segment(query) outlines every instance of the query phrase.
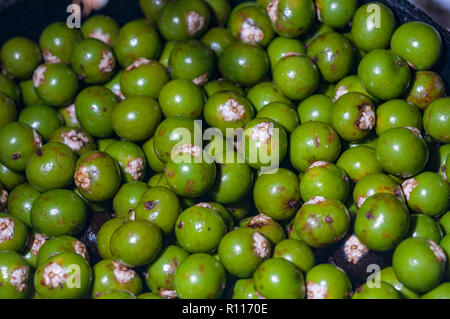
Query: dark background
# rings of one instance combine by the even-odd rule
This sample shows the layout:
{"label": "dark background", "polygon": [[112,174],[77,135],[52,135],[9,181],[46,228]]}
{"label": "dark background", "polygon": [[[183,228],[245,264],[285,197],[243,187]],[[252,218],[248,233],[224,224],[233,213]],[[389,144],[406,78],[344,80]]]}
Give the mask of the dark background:
{"label": "dark background", "polygon": [[[58,21],[65,21],[70,13],[66,13],[67,6],[73,1],[69,0],[0,0],[0,45],[11,37],[21,35],[37,40],[41,32],[48,24]],[[443,40],[443,54],[440,62],[434,69],[442,75],[446,82],[448,88],[450,83],[450,72],[449,68],[450,56],[450,33],[431,19],[429,16],[406,0],[376,0],[379,2],[387,4],[395,13],[400,24],[410,21],[416,20],[425,22],[431,24],[441,33]],[[128,21],[142,16],[139,6],[138,0],[110,0],[108,6],[99,12],[114,17],[121,25]],[[369,0],[359,0],[360,3],[372,2]],[[236,4],[244,0],[230,0]]]}

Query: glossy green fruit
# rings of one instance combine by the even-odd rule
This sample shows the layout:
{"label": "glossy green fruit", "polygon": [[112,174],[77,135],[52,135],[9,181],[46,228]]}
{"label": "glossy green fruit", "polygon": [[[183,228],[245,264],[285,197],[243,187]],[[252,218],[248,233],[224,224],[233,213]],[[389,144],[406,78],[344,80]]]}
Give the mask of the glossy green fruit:
{"label": "glossy green fruit", "polygon": [[317,94],[309,97],[302,101],[299,105],[297,109],[301,124],[304,124],[308,122],[322,122],[331,125],[332,119],[332,115],[334,104],[331,98],[327,96],[319,94]]}
{"label": "glossy green fruit", "polygon": [[136,144],[130,142],[124,141],[115,141],[108,146],[104,151],[116,160],[120,167],[122,179],[126,182],[137,181],[142,181],[146,177],[147,167],[147,163],[145,154],[143,150]]}
{"label": "glossy green fruit", "polygon": [[332,97],[334,101],[336,101],[345,94],[355,92],[361,93],[369,97],[375,104],[379,104],[380,100],[370,94],[363,85],[360,79],[357,75],[351,75],[344,78],[336,84],[332,93]]}
{"label": "glossy green fruit", "polygon": [[307,299],[347,299],[350,297],[352,290],[352,284],[346,273],[339,267],[329,264],[322,264],[316,266],[307,272],[306,277]]}
{"label": "glossy green fruit", "polygon": [[251,277],[260,264],[271,255],[271,245],[268,239],[255,230],[247,228],[237,228],[224,236],[220,242],[218,250],[220,261],[227,271],[238,278],[247,278]]}
{"label": "glossy green fruit", "polygon": [[269,44],[274,36],[274,31],[272,28],[271,21],[264,8],[253,2],[245,2],[235,7],[231,13],[228,22],[228,28],[233,36],[243,42],[246,43],[258,44],[264,47]]}
{"label": "glossy green fruit", "polygon": [[269,16],[272,22],[272,25],[276,33],[281,36],[295,38],[306,33],[311,27],[315,18],[315,10],[314,1],[310,0],[278,0],[276,1],[269,1],[264,5]]}
{"label": "glossy green fruit", "polygon": [[332,115],[332,125],[337,132],[344,140],[351,141],[362,141],[369,135],[370,131],[374,128],[376,121],[375,107],[370,98],[363,94],[354,92],[343,95],[335,103]]}
{"label": "glossy green fruit", "polygon": [[205,0],[206,3],[210,6],[211,12],[211,25],[213,25],[224,26],[226,23],[230,14],[231,10],[231,5],[228,0]]}
{"label": "glossy green fruit", "polygon": [[291,133],[299,124],[299,118],[297,113],[293,107],[287,104],[280,102],[273,102],[268,104],[261,109],[257,114],[256,118],[265,118],[273,120],[284,128],[286,132]]}
{"label": "glossy green fruit", "polygon": [[141,141],[150,138],[154,133],[158,124],[160,123],[162,116],[161,109],[158,103],[154,99],[143,96],[134,96],[126,99],[117,104],[112,113],[112,125],[114,132],[122,138],[132,141]]}
{"label": "glossy green fruit", "polygon": [[165,67],[157,61],[145,59],[146,58],[139,58],[126,68],[120,79],[120,85],[122,93],[127,97],[138,95],[143,95],[155,99],[157,99],[162,88],[169,80],[169,75]]}
{"label": "glossy green fruit", "polygon": [[23,172],[25,169],[28,161],[35,151],[42,146],[42,140],[40,136],[36,131],[26,124],[19,122],[11,122],[0,128],[0,145],[3,145],[0,149],[0,160],[3,165],[16,172]]}
{"label": "glossy green fruit", "polygon": [[125,97],[122,91],[121,92],[120,79],[124,72],[124,70],[120,70],[122,71],[118,71],[114,77],[108,82],[105,85],[104,83],[104,87],[105,87],[111,91],[119,100],[121,100],[125,99]]}
{"label": "glossy green fruit", "polygon": [[447,212],[440,218],[439,222],[441,227],[446,234],[450,233],[450,213],[448,212]]}
{"label": "glossy green fruit", "polygon": [[403,189],[408,205],[413,211],[431,216],[440,216],[449,208],[450,202],[450,186],[439,174],[431,172],[424,172],[412,178],[407,180],[402,184]]}
{"label": "glossy green fruit", "polygon": [[234,221],[233,217],[229,211],[221,204],[217,202],[198,202],[199,200],[198,198],[196,203],[195,201],[189,199],[183,198],[182,200],[182,204],[183,208],[188,207],[194,205],[194,206],[210,208],[221,215],[225,222],[227,227],[227,231],[229,231],[234,228]]}
{"label": "glossy green fruit", "polygon": [[104,83],[111,79],[116,65],[116,60],[112,48],[100,40],[92,38],[87,38],[77,43],[74,48],[71,60],[71,65],[73,69],[77,74],[79,78],[83,79],[87,84],[95,84]]}
{"label": "glossy green fruit", "polygon": [[112,259],[111,244],[111,238],[114,232],[124,224],[130,221],[126,218],[114,218],[105,222],[100,229],[97,235],[97,248],[100,254],[103,259]]}
{"label": "glossy green fruit", "polygon": [[305,274],[316,265],[316,259],[314,255],[313,250],[300,240],[292,239],[285,239],[277,244],[274,249],[273,256],[275,258],[282,258],[287,260],[291,262],[299,268]]}
{"label": "glossy green fruit", "polygon": [[377,2],[373,2],[364,5],[358,8],[353,17],[351,33],[352,35],[354,44],[360,49],[367,52],[377,49],[384,49],[389,47],[390,41],[396,27],[396,19],[391,9],[385,5]]}
{"label": "glossy green fruit", "polygon": [[116,261],[105,259],[96,264],[93,268],[93,272],[92,297],[96,299],[104,295],[112,290],[122,290],[137,295],[142,291],[142,282],[138,275],[134,270],[127,267]]}
{"label": "glossy green fruit", "polygon": [[279,168],[275,174],[264,174],[258,177],[255,183],[253,191],[253,196],[256,208],[260,214],[264,214],[276,220],[284,220],[294,215],[298,207],[300,199],[300,192],[299,181],[296,175],[287,169]]}
{"label": "glossy green fruit", "polygon": [[208,98],[209,98],[215,94],[220,92],[227,91],[232,91],[236,93],[241,96],[245,96],[245,93],[243,88],[229,81],[224,78],[219,78],[219,79],[208,82],[203,88]]}
{"label": "glossy green fruit", "polygon": [[388,267],[383,269],[382,269],[380,273],[380,279],[381,281],[391,285],[405,298],[410,299],[419,299],[420,295],[405,286],[399,281],[394,272],[393,267]]}
{"label": "glossy green fruit", "polygon": [[74,47],[82,38],[82,34],[78,28],[69,28],[65,22],[56,22],[47,26],[42,32],[39,39],[39,43],[40,47],[43,52],[44,60],[48,63],[70,63]]}
{"label": "glossy green fruit", "polygon": [[92,271],[88,263],[85,259],[74,253],[68,252],[64,252],[49,259],[43,264],[38,267],[34,276],[34,286],[38,294],[47,299],[76,299],[84,297],[88,293],[92,280]]}
{"label": "glossy green fruit", "polygon": [[217,259],[210,255],[200,253],[198,254],[194,254],[186,258],[182,264],[177,269],[175,274],[174,285],[177,294],[180,299],[214,299],[220,297],[225,287],[226,281],[226,273],[223,267]]}
{"label": "glossy green fruit", "polygon": [[284,96],[278,88],[271,82],[264,81],[257,84],[248,90],[247,94],[247,98],[251,103],[254,107],[257,112],[258,112],[264,107],[273,102],[279,102],[284,103],[290,105],[293,103]]}
{"label": "glossy green fruit", "polygon": [[52,64],[43,64],[36,68],[33,75],[33,85],[38,96],[44,103],[52,106],[59,107],[67,106],[74,99],[79,87],[78,79],[76,73],[69,67],[61,63],[56,63]]}
{"label": "glossy green fruit", "polygon": [[24,183],[16,187],[9,193],[8,200],[8,210],[10,214],[16,217],[26,224],[27,226],[31,227],[30,213],[33,205],[36,200],[41,194],[40,192],[35,189],[28,183]]}
{"label": "glossy green fruit", "polygon": [[314,163],[307,169],[300,182],[300,191],[303,201],[307,202],[317,195],[325,198],[337,200],[343,202],[347,200],[349,193],[349,181],[345,171],[331,163],[320,161]]}
{"label": "glossy green fruit", "polygon": [[206,84],[213,76],[216,64],[214,52],[198,40],[188,40],[180,43],[174,48],[170,55],[168,69],[173,79],[183,79],[190,80],[197,85],[202,86]]}
{"label": "glossy green fruit", "polygon": [[400,294],[394,287],[387,283],[381,282],[379,287],[369,287],[368,283],[367,283],[356,289],[353,295],[352,299],[402,299]]}
{"label": "glossy green fruit", "polygon": [[380,136],[384,132],[392,128],[401,127],[413,127],[421,130],[423,125],[422,124],[422,114],[419,109],[419,108],[412,104],[405,101],[406,100],[394,99],[396,100],[391,100],[379,106],[376,111],[376,133]]}
{"label": "glossy green fruit", "polygon": [[227,80],[247,87],[255,85],[263,79],[269,71],[269,59],[265,51],[259,46],[254,44],[239,42],[241,41],[236,41],[229,45],[219,58],[219,69],[221,73]]}
{"label": "glossy green fruit", "polygon": [[63,120],[63,125],[64,125],[71,128],[81,128],[81,126],[76,115],[75,105],[74,103],[66,107],[59,109],[59,113]]}
{"label": "glossy green fruit", "polygon": [[81,32],[85,38],[93,38],[102,41],[106,44],[110,46],[114,45],[117,39],[118,33],[120,28],[118,24],[112,17],[104,15],[99,14],[91,17],[86,20],[83,24],[81,28]]}
{"label": "glossy green fruit", "polygon": [[6,213],[0,213],[0,251],[7,250],[21,252],[26,245],[28,238],[28,229],[25,223],[20,220],[14,216]]}
{"label": "glossy green fruit", "polygon": [[0,281],[0,299],[25,299],[30,291],[32,275],[31,272],[31,268],[24,258],[17,253],[12,251],[0,251],[0,266],[2,270],[2,275]]}
{"label": "glossy green fruit", "polygon": [[150,139],[142,145],[142,149],[144,152],[146,156],[149,165],[152,171],[159,173],[163,172],[165,167],[165,163],[160,160],[156,154],[154,147],[153,137]]}
{"label": "glossy green fruit", "polygon": [[[378,161],[386,172],[400,177],[407,178],[415,175],[423,170],[428,160],[429,151],[425,142],[422,138],[419,131],[414,128],[393,128],[381,134],[376,147],[376,153]],[[408,161],[404,161],[406,157],[408,157]]]}
{"label": "glossy green fruit", "polygon": [[5,189],[10,190],[14,189],[17,186],[21,184],[26,182],[26,177],[22,174],[21,173],[17,173],[8,168],[0,162],[0,183],[2,183]]}
{"label": "glossy green fruit", "polygon": [[170,82],[165,85],[160,92],[158,101],[159,101],[164,117],[179,116],[196,119],[202,115],[205,102],[204,95],[201,89],[190,80],[177,79]]}
{"label": "glossy green fruit", "polygon": [[356,10],[358,6],[358,0],[352,0],[348,1],[344,0],[317,0],[316,2],[317,14],[318,20],[323,23],[333,28],[342,28],[348,25],[351,21]]}
{"label": "glossy green fruit", "polygon": [[250,191],[253,185],[253,173],[250,167],[245,163],[243,158],[234,152],[228,152],[226,153],[219,153],[215,158],[216,163],[218,163],[216,170],[216,180],[214,185],[208,194],[213,200],[223,204],[229,204],[237,202],[243,199]]}
{"label": "glossy green fruit", "polygon": [[216,166],[213,160],[208,155],[204,153],[202,149],[196,145],[189,144],[185,144],[175,149],[172,157],[166,166],[165,175],[169,186],[177,195],[185,197],[194,198],[202,195],[208,192],[214,184],[216,176]]}
{"label": "glossy green fruit", "polygon": [[410,85],[411,75],[410,69],[406,63],[401,57],[390,51],[380,49],[372,51],[363,57],[358,68],[358,75],[365,88],[373,95],[378,98],[384,100],[389,100],[397,98],[405,93]]}
{"label": "glossy green fruit", "polygon": [[15,104],[14,101],[2,93],[0,93],[0,127],[1,127],[11,122],[16,120],[17,116],[17,109]]}
{"label": "glossy green fruit", "polygon": [[286,239],[286,235],[285,231],[281,225],[276,221],[270,217],[264,214],[260,214],[255,216],[246,218],[241,220],[239,224],[240,227],[246,227],[251,228],[259,232],[272,242],[272,244],[277,244],[285,239]]}
{"label": "glossy green fruit", "polygon": [[409,213],[403,204],[391,194],[380,193],[369,197],[360,208],[357,213],[355,224],[355,233],[359,240],[371,250],[382,252],[394,249],[405,237],[408,231],[410,223]]}
{"label": "glossy green fruit", "polygon": [[329,246],[336,243],[346,235],[350,225],[350,214],[344,205],[338,201],[317,196],[305,203],[297,213],[294,223],[294,228],[297,234],[308,246],[316,248]]}
{"label": "glossy green fruit", "polygon": [[427,133],[433,138],[443,143],[450,143],[450,135],[449,131],[450,119],[450,113],[449,108],[450,102],[450,98],[441,98],[432,103],[425,111],[423,118],[424,127]]}
{"label": "glossy green fruit", "polygon": [[327,32],[316,37],[309,45],[307,51],[308,57],[316,64],[320,71],[323,79],[328,82],[333,83],[337,82],[349,74],[352,70],[355,58],[354,54],[354,50],[351,43],[348,39],[336,32]]}
{"label": "glossy green fruit", "polygon": [[270,44],[267,49],[267,51],[270,61],[272,70],[274,69],[277,63],[287,56],[299,54],[306,55],[306,49],[304,44],[299,40],[294,38],[280,37],[276,37]]}
{"label": "glossy green fruit", "polygon": [[53,132],[57,129],[61,127],[63,123],[61,117],[55,109],[51,107],[44,105],[30,105],[21,111],[18,120],[20,122],[27,124],[35,130],[44,140],[48,140]]}
{"label": "glossy green fruit", "polygon": [[[180,143],[194,143],[194,135],[199,132],[202,132],[198,124],[192,119],[180,117],[170,117],[163,120],[156,129],[154,136],[154,150],[157,156],[162,162],[167,163],[171,159],[173,148],[182,144]],[[190,136],[185,136],[188,132]]]}
{"label": "glossy green fruit", "polygon": [[174,283],[176,270],[186,259],[189,255],[186,251],[179,247],[174,245],[170,245],[165,249],[153,263],[148,266],[146,280],[148,287],[156,294],[164,298],[172,299],[172,298],[176,297],[175,285]]}
{"label": "glossy green fruit", "polygon": [[376,152],[372,148],[365,146],[358,146],[349,149],[340,155],[336,165],[344,171],[352,181],[356,183],[365,177],[374,174],[382,173],[383,170],[376,157]]}
{"label": "glossy green fruit", "polygon": [[119,166],[115,160],[111,156],[106,153],[97,151],[89,152],[82,155],[77,162],[75,174],[75,183],[80,194],[87,200],[95,202],[101,202],[113,198],[120,186],[121,180],[121,176]]}
{"label": "glossy green fruit", "polygon": [[162,237],[161,232],[157,226],[146,220],[135,220],[121,225],[117,230],[112,233],[110,241],[110,247],[113,258],[119,260],[124,264],[131,267],[142,266],[151,262],[158,254],[162,246]]}
{"label": "glossy green fruit", "polygon": [[361,179],[356,185],[354,189],[353,195],[353,199],[357,207],[360,208],[366,199],[376,194],[383,193],[391,194],[401,201],[405,202],[401,186],[395,182],[392,178],[384,174],[380,173],[376,173],[367,176]]}
{"label": "glossy green fruit", "polygon": [[408,238],[398,245],[394,252],[393,259],[393,268],[397,277],[402,284],[416,292],[420,293],[429,291],[438,285],[444,276],[445,266],[447,258],[443,249],[439,245],[432,241],[424,238]]}
{"label": "glossy green fruit", "polygon": [[158,20],[158,24],[159,30],[165,39],[169,41],[181,41],[199,37],[205,33],[210,23],[211,15],[210,9],[205,2],[198,0],[183,0],[175,2],[169,2],[162,10]]}
{"label": "glossy green fruit", "polygon": [[254,111],[252,105],[247,99],[232,91],[226,91],[222,92],[218,92],[208,99],[205,105],[204,112],[204,118],[209,126],[219,129],[225,137],[228,137],[226,132],[228,128],[232,129],[243,128],[251,121],[254,116]]}
{"label": "glossy green fruit", "polygon": [[338,158],[341,148],[340,138],[336,132],[330,125],[319,122],[309,122],[298,126],[290,136],[290,161],[294,168],[303,172],[312,164],[317,161],[322,161],[333,162]]}
{"label": "glossy green fruit", "polygon": [[241,279],[237,280],[233,288],[232,300],[233,299],[264,299],[256,290],[253,279]]}
{"label": "glossy green fruit", "polygon": [[69,235],[74,235],[79,233],[86,223],[87,215],[86,207],[82,199],[76,194],[69,190],[56,189],[45,192],[35,201],[31,210],[31,223],[36,231],[50,236]]}
{"label": "glossy green fruit", "polygon": [[49,239],[41,234],[41,237],[33,237],[39,241],[33,243],[37,246],[35,250],[37,251],[36,265],[39,266],[46,262],[48,259],[64,252],[70,252],[75,253],[89,261],[89,256],[87,251],[87,247],[79,240],[71,236],[66,235],[54,237]]}
{"label": "glossy green fruit", "polygon": [[422,22],[414,21],[401,25],[394,33],[391,40],[391,47],[393,52],[394,52],[406,60],[411,67],[420,71],[429,69],[435,64],[441,55],[442,40],[438,31],[432,26]]}
{"label": "glossy green fruit", "polygon": [[160,55],[159,62],[164,66],[167,68],[169,64],[170,55],[177,44],[177,42],[173,41],[169,41],[165,43],[165,44]]}
{"label": "glossy green fruit", "polygon": [[92,151],[96,149],[96,145],[94,139],[87,133],[83,129],[79,128],[62,127],[54,131],[49,140],[49,142],[59,142],[64,144],[68,146],[75,152],[79,155],[82,155],[88,152]]}
{"label": "glossy green fruit", "polygon": [[287,56],[278,62],[273,71],[273,78],[275,86],[289,99],[300,101],[312,95],[318,87],[320,78],[319,71],[316,65],[307,58],[303,56]]}
{"label": "glossy green fruit", "polygon": [[77,160],[75,153],[66,145],[58,142],[50,142],[37,150],[30,158],[26,168],[26,175],[29,182],[36,190],[43,192],[54,189],[63,188],[69,186],[72,182],[75,171],[76,160]]}
{"label": "glossy green fruit", "polygon": [[22,94],[20,84],[21,82],[16,84],[16,82],[8,77],[8,76],[4,74],[0,74],[0,93],[4,94],[7,97],[12,100],[17,104],[21,102],[22,98]]}
{"label": "glossy green fruit", "polygon": [[305,298],[306,294],[305,282],[304,277],[300,270],[292,263],[282,258],[272,258],[261,264],[255,272],[253,276],[255,287],[260,294],[266,298],[271,299],[301,299]]}
{"label": "glossy green fruit", "polygon": [[445,96],[445,84],[441,76],[436,73],[432,71],[420,71],[415,74],[410,88],[407,95],[406,100],[411,103],[412,103],[421,109],[424,110],[432,103],[436,100]]}
{"label": "glossy green fruit", "polygon": [[429,239],[437,243],[441,242],[442,236],[442,231],[438,223],[434,221],[434,219],[429,216],[422,214],[412,214],[411,217],[411,223],[409,231],[409,237],[419,237]]}
{"label": "glossy green fruit", "polygon": [[450,299],[450,283],[446,282],[448,283],[443,283],[420,297],[423,299],[435,299],[433,300],[439,299],[443,299],[447,300]]}
{"label": "glossy green fruit", "polygon": [[215,52],[216,56],[220,56],[231,43],[235,41],[235,39],[229,30],[221,27],[216,27],[211,29],[201,38],[201,42]]}
{"label": "glossy green fruit", "polygon": [[189,252],[194,253],[207,253],[216,249],[226,232],[226,225],[224,220],[221,215],[212,209],[205,207],[193,206],[183,211],[179,216],[176,222],[175,233],[179,245]]}
{"label": "glossy green fruit", "polygon": [[140,0],[139,2],[140,10],[141,8],[143,14],[147,17],[147,19],[153,22],[157,22],[159,18],[162,10],[166,5],[169,1],[170,0]]}
{"label": "glossy green fruit", "polygon": [[287,134],[283,128],[276,122],[267,118],[257,118],[248,123],[245,127],[243,134],[237,147],[237,151],[241,153],[245,158],[247,164],[252,168],[259,169],[264,173],[268,172],[273,169],[277,169],[286,156],[288,145],[288,141]]}
{"label": "glossy green fruit", "polygon": [[38,66],[42,59],[41,53],[37,44],[28,38],[20,37],[14,37],[5,42],[2,47],[0,53],[0,60],[5,71],[14,77],[20,80],[27,80],[32,76],[34,69]]}
{"label": "glossy green fruit", "polygon": [[114,52],[120,65],[125,68],[132,64],[136,59],[141,58],[153,59],[157,57],[161,49],[161,43],[159,35],[157,31],[145,22],[140,20],[134,20],[125,24],[120,30],[114,48]]}
{"label": "glossy green fruit", "polygon": [[91,135],[98,138],[103,138],[110,137],[113,133],[111,121],[113,111],[118,101],[115,95],[111,91],[104,87],[100,86],[91,86],[80,92],[75,101],[75,107],[76,117],[84,130]]}
{"label": "glossy green fruit", "polygon": [[135,219],[136,215],[136,208],[142,196],[149,188],[147,184],[142,182],[130,182],[122,185],[118,192],[114,197],[113,202],[113,206],[114,212],[116,217],[123,218],[130,218],[131,220]]}
{"label": "glossy green fruit", "polygon": [[181,205],[177,196],[170,190],[164,187],[152,187],[145,192],[141,197],[136,207],[136,219],[145,219],[151,222],[160,228],[165,234],[169,234],[173,232],[179,214],[181,210]]}

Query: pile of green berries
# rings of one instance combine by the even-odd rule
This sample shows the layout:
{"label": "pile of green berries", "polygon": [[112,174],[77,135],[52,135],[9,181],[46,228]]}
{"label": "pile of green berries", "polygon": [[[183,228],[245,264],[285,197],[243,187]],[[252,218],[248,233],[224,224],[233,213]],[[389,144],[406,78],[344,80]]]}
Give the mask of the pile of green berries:
{"label": "pile of green berries", "polygon": [[[84,20],[81,29],[71,29],[63,22],[47,25],[36,42],[23,36],[10,39],[0,48],[0,109],[0,298],[196,299],[211,298],[269,299],[340,298],[367,299],[431,298],[450,299],[450,103],[443,78],[432,69],[441,57],[443,43],[440,34],[430,25],[415,21],[400,25],[390,7],[377,2],[359,5],[357,0],[250,0],[233,7],[228,0],[139,0],[144,17],[120,25],[111,17],[99,14]],[[204,145],[195,138],[213,127],[218,134]],[[263,154],[280,164],[267,171]],[[227,135],[230,128],[243,132],[240,136]]]}

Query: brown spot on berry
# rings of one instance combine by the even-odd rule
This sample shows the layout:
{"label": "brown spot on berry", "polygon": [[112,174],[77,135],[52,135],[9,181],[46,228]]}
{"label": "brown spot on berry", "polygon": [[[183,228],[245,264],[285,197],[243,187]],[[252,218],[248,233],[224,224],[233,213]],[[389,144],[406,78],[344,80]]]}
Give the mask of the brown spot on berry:
{"label": "brown spot on berry", "polygon": [[144,203],[144,207],[147,209],[152,209],[156,206],[156,202],[152,201],[148,201]]}
{"label": "brown spot on berry", "polygon": [[291,199],[288,203],[288,208],[295,208],[297,206],[298,202],[298,200],[296,199]]}
{"label": "brown spot on berry", "polygon": [[332,217],[330,216],[326,216],[325,215],[324,220],[327,224],[331,224],[333,221]]}
{"label": "brown spot on berry", "polygon": [[372,213],[371,211],[368,211],[365,215],[366,218],[371,220],[375,219],[375,218]]}

